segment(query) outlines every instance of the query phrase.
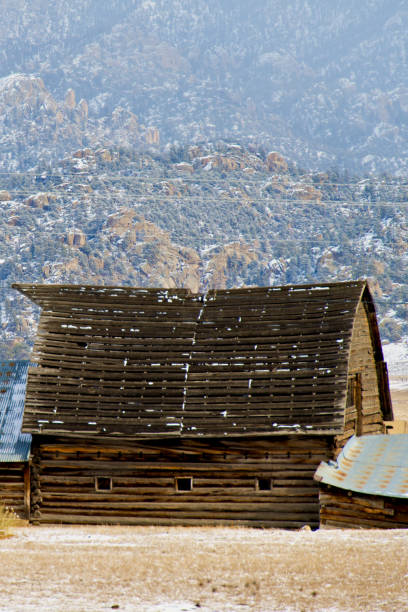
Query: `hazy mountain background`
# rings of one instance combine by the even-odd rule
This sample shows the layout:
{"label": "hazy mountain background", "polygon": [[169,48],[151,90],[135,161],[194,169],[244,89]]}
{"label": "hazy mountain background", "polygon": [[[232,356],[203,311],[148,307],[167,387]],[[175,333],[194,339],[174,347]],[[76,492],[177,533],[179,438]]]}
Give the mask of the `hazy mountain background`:
{"label": "hazy mountain background", "polygon": [[9,288],[13,281],[72,282],[190,287],[195,290],[211,287],[318,282],[368,277],[375,295],[384,340],[397,341],[408,334],[407,246],[408,96],[407,60],[408,10],[402,1],[364,0],[357,4],[349,0],[258,0],[252,5],[246,0],[110,0],[3,0],[0,4],[0,280],[2,293],[0,350],[3,356],[25,356],[32,341],[38,312]]}
{"label": "hazy mountain background", "polygon": [[[120,128],[129,123],[158,128],[161,144],[176,141],[184,143],[229,138],[277,150],[311,169],[326,169],[330,164],[355,171],[406,172],[408,155],[408,66],[407,62],[408,6],[401,0],[330,0],[256,0],[134,0],[2,0],[0,27],[0,78],[0,124],[1,144],[19,155],[9,163],[21,167],[33,162],[34,153],[46,158],[66,151],[70,146],[121,140]],[[124,139],[134,146],[140,137],[134,128]],[[9,79],[15,73],[38,77],[30,81]],[[76,93],[65,101],[69,88]],[[38,124],[33,134],[31,122]],[[83,99],[82,108],[74,105]]]}

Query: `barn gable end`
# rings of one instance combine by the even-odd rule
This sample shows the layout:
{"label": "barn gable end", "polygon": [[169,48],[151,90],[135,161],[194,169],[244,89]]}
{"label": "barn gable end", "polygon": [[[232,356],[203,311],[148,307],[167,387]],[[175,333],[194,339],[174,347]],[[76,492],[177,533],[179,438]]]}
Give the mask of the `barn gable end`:
{"label": "barn gable end", "polygon": [[381,434],[385,431],[384,422],[388,417],[392,418],[392,409],[388,381],[388,374],[382,351],[374,308],[370,294],[365,290],[362,299],[359,303],[356,312],[353,328],[349,359],[347,397],[345,409],[344,431],[336,437],[336,444],[340,450],[345,443],[352,435]]}

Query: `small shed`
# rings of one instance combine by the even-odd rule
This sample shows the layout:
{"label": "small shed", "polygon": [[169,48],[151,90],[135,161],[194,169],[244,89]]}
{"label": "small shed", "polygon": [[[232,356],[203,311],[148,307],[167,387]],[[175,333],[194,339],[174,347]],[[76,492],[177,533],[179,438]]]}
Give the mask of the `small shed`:
{"label": "small shed", "polygon": [[33,435],[31,481],[33,518],[41,522],[153,524],[236,524],[282,527],[317,526],[319,521],[318,487],[312,476],[321,461],[334,457],[353,433],[378,434],[384,432],[384,419],[393,419],[388,383],[371,293],[364,281],[332,284],[216,290],[196,294],[184,289],[161,289],[92,286],[14,285],[17,289],[43,308],[33,354],[37,366],[29,370],[23,429]]}
{"label": "small shed", "polygon": [[320,517],[321,525],[355,528],[397,528],[408,527],[408,434],[397,434],[393,435],[352,437],[341,452],[336,461],[322,462],[316,471],[315,478],[319,483]]}
{"label": "small shed", "polygon": [[27,433],[21,433],[24,405],[24,399],[29,361],[11,361],[9,362],[0,362],[0,502],[13,509],[18,516],[25,519],[29,518],[30,496],[29,461],[31,439],[31,435]]}

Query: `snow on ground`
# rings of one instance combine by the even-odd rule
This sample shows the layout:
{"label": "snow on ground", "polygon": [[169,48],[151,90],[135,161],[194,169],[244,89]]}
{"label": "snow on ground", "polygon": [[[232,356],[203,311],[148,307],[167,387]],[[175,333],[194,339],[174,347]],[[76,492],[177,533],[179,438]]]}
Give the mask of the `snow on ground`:
{"label": "snow on ground", "polygon": [[94,527],[90,526],[72,527],[51,526],[18,528],[13,538],[0,540],[0,612],[95,612],[116,609],[122,612],[190,612],[199,609],[203,612],[302,612],[332,612],[408,610],[408,532],[404,530],[311,530],[288,531],[276,529],[265,530],[235,527]]}

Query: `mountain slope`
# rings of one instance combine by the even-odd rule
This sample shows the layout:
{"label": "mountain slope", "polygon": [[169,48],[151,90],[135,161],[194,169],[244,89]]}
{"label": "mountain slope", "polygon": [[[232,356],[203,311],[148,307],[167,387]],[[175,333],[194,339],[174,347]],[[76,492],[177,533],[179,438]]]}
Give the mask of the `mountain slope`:
{"label": "mountain slope", "polygon": [[0,277],[4,297],[2,317],[4,354],[17,354],[32,342],[36,310],[9,288],[12,282],[80,283],[170,287],[183,286],[194,290],[250,285],[277,285],[307,282],[324,282],[369,277],[379,311],[384,339],[395,340],[408,333],[407,290],[408,236],[407,182],[385,176],[377,180],[333,173],[303,173],[276,152],[262,155],[237,145],[214,147],[194,145],[170,149],[163,155],[140,153],[124,148],[82,148],[51,166],[42,165],[32,172],[3,174],[0,195],[0,230],[4,238],[0,246]]}
{"label": "mountain slope", "polygon": [[[51,113],[49,132],[40,132],[36,149],[38,158],[56,158],[78,146],[98,143],[107,146],[118,142],[117,128],[128,122],[157,129],[162,143],[178,141],[185,144],[222,138],[277,149],[292,159],[319,170],[335,165],[357,171],[406,172],[408,155],[408,66],[407,62],[408,14],[403,0],[379,0],[316,2],[309,0],[260,0],[253,6],[245,0],[192,0],[188,4],[175,0],[115,0],[102,6],[97,0],[59,0],[51,4],[46,0],[5,0],[2,4],[0,78],[18,73],[40,77],[46,90],[60,107],[71,88],[82,105],[82,123],[64,111],[56,134]],[[0,134],[7,132],[7,138],[0,138],[0,151],[11,151],[31,129],[22,127],[13,114],[5,113],[0,103]],[[158,136],[147,138],[134,131],[130,138],[132,146],[158,145]],[[40,92],[30,120],[44,124]],[[20,167],[28,167],[32,157],[19,157]],[[26,101],[16,98],[12,105],[25,107]]]}

